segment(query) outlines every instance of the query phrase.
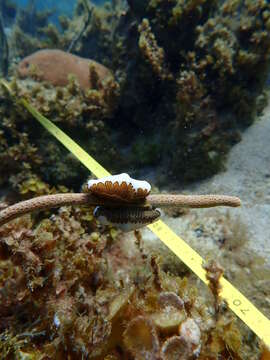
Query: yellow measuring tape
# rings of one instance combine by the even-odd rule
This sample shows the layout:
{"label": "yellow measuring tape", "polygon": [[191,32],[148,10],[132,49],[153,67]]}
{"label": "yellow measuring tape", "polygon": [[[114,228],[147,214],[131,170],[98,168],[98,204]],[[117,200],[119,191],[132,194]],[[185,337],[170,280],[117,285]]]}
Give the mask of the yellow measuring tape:
{"label": "yellow measuring tape", "polygon": [[[220,282],[222,286],[221,295],[227,302],[230,309],[270,348],[270,322],[247,298],[223,277]],[[195,251],[182,239],[177,235],[162,221],[157,221],[147,227],[160,238],[168,248],[198,276],[203,282],[207,284],[206,273],[202,266],[204,259]],[[25,99],[19,100],[24,106],[40,123],[44,127],[56,138],[94,174],[98,178],[110,175],[110,173],[97,162],[75,142],[54,124],[35,109]],[[11,88],[5,80],[1,80],[2,85],[12,94]]]}

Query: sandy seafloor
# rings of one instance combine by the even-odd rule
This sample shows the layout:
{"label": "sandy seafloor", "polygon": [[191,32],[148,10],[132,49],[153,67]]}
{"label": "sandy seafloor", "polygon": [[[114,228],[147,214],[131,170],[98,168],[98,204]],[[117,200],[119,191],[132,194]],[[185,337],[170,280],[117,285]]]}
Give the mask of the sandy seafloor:
{"label": "sandy seafloor", "polygon": [[[223,266],[225,277],[249,299],[266,317],[270,318],[270,195],[270,103],[268,103],[263,115],[249,128],[243,134],[242,140],[232,148],[228,157],[226,171],[222,172],[207,180],[179,189],[179,193],[195,193],[199,194],[208,193],[221,193],[239,196],[243,202],[241,208],[229,208],[193,209],[181,215],[176,213],[174,217],[167,213],[162,213],[162,220],[206,260],[214,259]],[[148,228],[142,230],[143,247],[151,249],[159,256],[166,259],[166,263],[179,267],[183,266]],[[129,252],[135,251],[134,246],[135,241],[133,233],[129,233],[124,240]],[[204,288],[198,278],[197,283],[202,292]],[[225,245],[222,243],[226,238]]]}
{"label": "sandy seafloor", "polygon": [[[227,159],[226,170],[206,180],[177,189],[177,193],[198,194],[215,193],[239,196],[243,205],[239,208],[228,208],[220,207],[209,209],[193,209],[182,213],[162,212],[162,220],[206,260],[213,259],[223,266],[225,277],[253,303],[261,313],[270,320],[270,168],[270,95],[268,95],[268,104],[263,113],[242,135],[242,140],[232,148]],[[143,248],[150,248],[157,254],[166,259],[166,264],[171,261],[176,264],[175,259],[158,238],[146,227],[141,230],[143,242]],[[124,246],[131,255],[136,253],[134,233],[125,236]],[[206,289],[197,277],[198,292],[202,295]],[[246,332],[248,327],[240,320],[239,324]],[[224,237],[227,243],[223,244]]]}
{"label": "sandy seafloor", "polygon": [[[239,224],[236,241],[243,235],[246,239],[245,243],[240,245],[250,250],[256,255],[262,256],[265,260],[265,266],[270,268],[270,101],[259,119],[243,133],[242,140],[232,148],[227,159],[226,170],[204,181],[181,188],[179,193],[195,193],[199,194],[208,193],[221,193],[239,196],[242,201],[242,208],[222,208],[190,210],[187,215],[173,218],[163,213],[162,219],[180,236],[185,240],[203,256],[210,253],[210,258],[215,254],[219,259],[221,238],[224,233],[224,222],[233,223],[232,227],[237,228],[236,224]],[[143,238],[147,241],[157,241],[156,236],[145,228]],[[227,229],[230,233],[230,225]]]}

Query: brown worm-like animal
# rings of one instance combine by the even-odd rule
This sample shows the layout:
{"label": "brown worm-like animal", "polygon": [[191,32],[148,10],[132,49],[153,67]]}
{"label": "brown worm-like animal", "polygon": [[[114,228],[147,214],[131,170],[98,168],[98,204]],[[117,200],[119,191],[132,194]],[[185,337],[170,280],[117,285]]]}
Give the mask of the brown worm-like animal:
{"label": "brown worm-like animal", "polygon": [[138,223],[147,224],[152,222],[159,218],[160,214],[159,210],[155,209],[145,206],[146,207],[141,206],[131,207],[119,207],[109,208],[102,206],[98,206],[95,208],[94,215],[98,218],[104,216],[111,223],[117,223],[124,224],[129,222],[132,223]]}
{"label": "brown worm-like animal", "polygon": [[[0,212],[0,226],[24,214],[38,210],[42,210],[60,207],[66,205],[87,205],[94,206],[103,205],[108,207],[126,206],[126,204],[100,199],[89,193],[64,193],[66,194],[45,195],[17,203],[6,208]],[[149,205],[154,208],[157,207],[177,207],[200,208],[205,208],[219,206],[224,206],[237,207],[241,205],[241,202],[239,198],[233,196],[219,195],[181,195],[159,194],[149,195],[144,199],[142,200],[141,205]],[[127,206],[138,206],[138,202],[137,204],[130,204]]]}

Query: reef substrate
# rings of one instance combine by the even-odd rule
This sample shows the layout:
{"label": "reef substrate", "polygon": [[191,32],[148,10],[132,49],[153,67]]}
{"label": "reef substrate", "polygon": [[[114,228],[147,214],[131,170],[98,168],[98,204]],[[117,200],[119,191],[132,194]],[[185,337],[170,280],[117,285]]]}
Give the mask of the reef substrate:
{"label": "reef substrate", "polygon": [[[100,6],[86,6],[85,1],[78,1],[72,20],[64,16],[59,19],[62,27],[61,32],[52,24],[42,24],[40,13],[39,34],[31,32],[22,21],[18,20],[10,38],[10,43],[15,44],[11,50],[11,56],[25,57],[37,50],[46,48],[68,50],[72,43],[72,52],[86,58],[92,58],[111,69],[114,74],[119,90],[118,103],[110,114],[109,132],[125,161],[126,168],[154,168],[158,176],[159,182],[165,184],[172,178],[179,182],[201,179],[219,171],[224,167],[226,156],[231,146],[241,139],[241,132],[256,119],[256,114],[261,111],[265,103],[266,80],[269,69],[270,40],[270,5],[262,0],[254,2],[248,0],[224,1],[221,6],[217,0],[195,1],[166,0],[130,1],[126,7],[124,1],[119,0]],[[74,117],[78,114],[74,111]]]}

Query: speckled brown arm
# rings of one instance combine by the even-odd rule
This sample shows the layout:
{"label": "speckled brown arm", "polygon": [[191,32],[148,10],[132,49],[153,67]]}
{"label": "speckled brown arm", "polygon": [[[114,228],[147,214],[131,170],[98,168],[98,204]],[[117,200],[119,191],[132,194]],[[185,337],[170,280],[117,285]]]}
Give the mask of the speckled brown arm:
{"label": "speckled brown arm", "polygon": [[146,201],[154,207],[176,207],[199,208],[207,208],[211,207],[222,206],[237,207],[241,205],[241,201],[238,197],[223,195],[179,195],[162,194],[158,195],[149,195]]}
{"label": "speckled brown arm", "polygon": [[91,204],[91,201],[94,202],[93,205],[96,203],[96,199],[95,202],[90,194],[82,193],[66,193],[64,194],[47,195],[34,198],[24,201],[17,203],[6,208],[0,212],[0,226],[8,222],[13,219],[18,217],[24,214],[32,212],[38,210],[42,210],[59,207],[66,205],[78,205]]}
{"label": "speckled brown arm", "polygon": [[[1,226],[13,219],[18,217],[24,214],[38,210],[42,210],[59,207],[66,205],[87,205],[126,206],[131,206],[128,204],[119,204],[106,201],[99,199],[88,193],[66,193],[64,194],[46,195],[23,201],[8,207],[1,211],[0,212],[0,226]],[[156,207],[178,207],[201,208],[205,208],[217,206],[227,206],[236,207],[241,205],[240,199],[236,197],[221,195],[181,195],[159,194],[154,195],[149,195],[146,199],[146,204]],[[139,203],[133,206],[137,206],[141,204]]]}

